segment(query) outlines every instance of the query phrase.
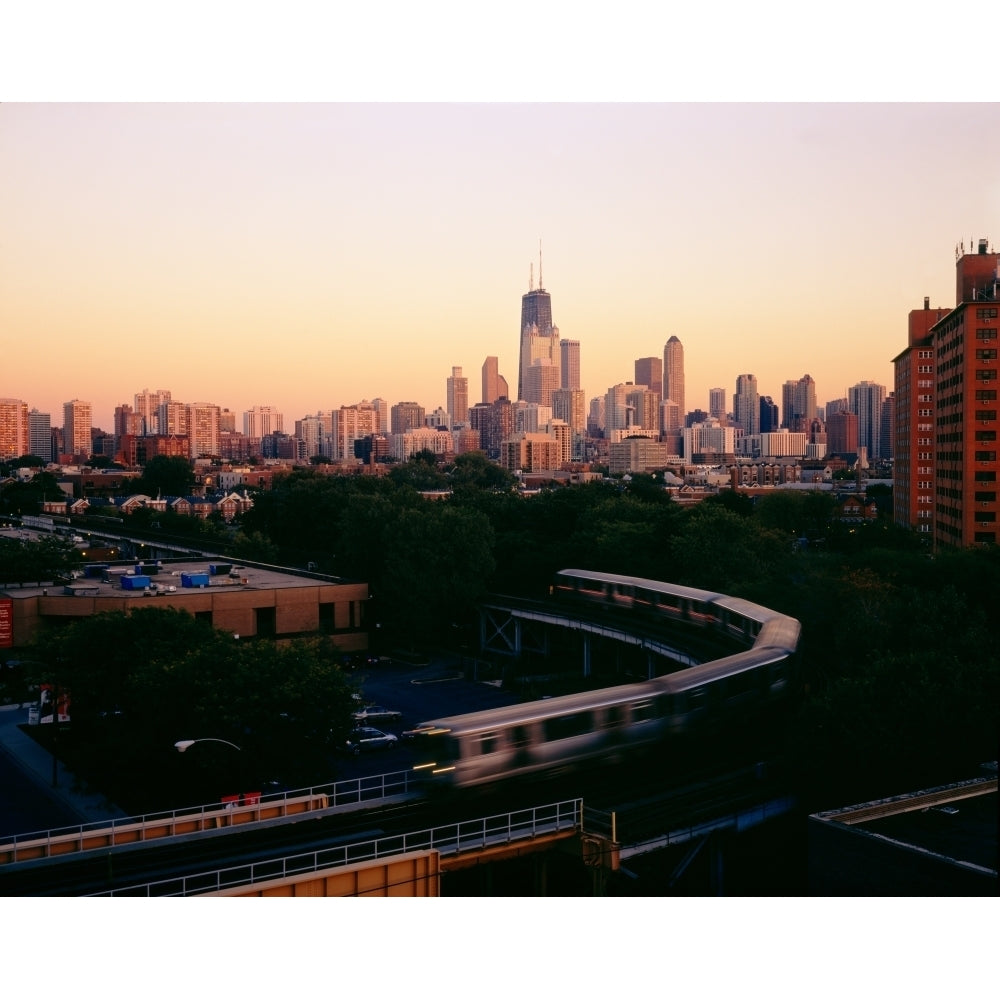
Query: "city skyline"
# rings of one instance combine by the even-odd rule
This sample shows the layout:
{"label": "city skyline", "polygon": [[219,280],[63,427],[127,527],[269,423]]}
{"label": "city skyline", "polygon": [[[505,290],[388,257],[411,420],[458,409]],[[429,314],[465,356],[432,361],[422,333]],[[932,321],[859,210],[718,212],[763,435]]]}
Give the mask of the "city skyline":
{"label": "city skyline", "polygon": [[[928,295],[933,307],[951,304],[955,247],[998,232],[1000,184],[989,169],[1000,112],[994,105],[4,105],[0,106],[0,207],[7,237],[0,246],[0,323],[7,347],[0,396],[22,399],[58,424],[66,401],[90,401],[95,425],[110,431],[115,407],[146,387],[166,387],[181,402],[208,401],[240,413],[262,403],[283,414],[286,424],[312,413],[375,398],[417,402],[429,412],[446,404],[446,380],[454,367],[476,373],[490,355],[513,390],[519,365],[518,298],[542,281],[538,239],[544,248],[545,281],[561,338],[580,343],[580,383],[588,401],[633,378],[635,359],[659,356],[672,335],[684,345],[686,409],[708,409],[710,388],[724,386],[730,410],[737,374],[753,373],[761,394],[779,398],[785,381],[812,375],[820,405],[865,380],[892,387],[892,361],[905,334],[904,317]],[[518,151],[527,135],[536,154],[526,160]],[[977,158],[953,155],[974,140]]]}

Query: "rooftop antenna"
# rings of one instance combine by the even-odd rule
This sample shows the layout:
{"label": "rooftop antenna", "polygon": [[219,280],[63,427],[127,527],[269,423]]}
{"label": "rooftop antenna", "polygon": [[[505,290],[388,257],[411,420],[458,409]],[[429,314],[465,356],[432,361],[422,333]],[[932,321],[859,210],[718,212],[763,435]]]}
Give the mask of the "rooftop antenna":
{"label": "rooftop antenna", "polygon": [[544,290],[542,275],[542,258],[541,239],[539,239],[539,289],[540,291]]}
{"label": "rooftop antenna", "polygon": [[533,275],[533,261],[529,265],[529,292],[532,292],[534,290]]}

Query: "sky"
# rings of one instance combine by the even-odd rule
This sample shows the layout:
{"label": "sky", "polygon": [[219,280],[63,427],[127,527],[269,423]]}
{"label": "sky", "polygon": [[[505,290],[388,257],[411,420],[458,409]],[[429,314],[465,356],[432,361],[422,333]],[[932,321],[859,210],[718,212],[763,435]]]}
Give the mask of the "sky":
{"label": "sky", "polygon": [[457,365],[469,379],[471,403],[479,402],[483,359],[495,354],[513,392],[516,388],[521,297],[541,273],[561,336],[581,343],[581,381],[588,399],[634,377],[634,359],[660,355],[671,334],[684,344],[687,406],[707,408],[709,387],[723,386],[731,396],[738,373],[756,374],[760,392],[780,399],[782,382],[812,374],[821,406],[864,378],[892,386],[892,358],[906,346],[906,315],[929,295],[931,306],[953,306],[955,247],[983,237],[1000,242],[1000,149],[1000,107],[962,104],[420,103],[199,104],[26,102],[0,105],[0,323],[6,344],[0,395],[23,399],[61,424],[64,401],[91,400],[95,424],[110,430],[114,408],[144,389],[169,389],[180,401],[216,403],[239,413],[255,405],[277,406],[290,427],[298,416],[377,397],[444,407],[447,377]]}
{"label": "sky", "polygon": [[[546,4],[527,5],[537,42],[549,56],[529,71],[516,54],[530,35],[515,3],[507,20],[476,24],[458,5],[431,4],[419,25],[405,6],[348,14],[333,37],[293,2],[285,24],[250,3],[238,23],[213,9],[192,32],[183,18],[144,20],[126,5],[64,6],[55,32],[50,12],[13,11],[0,70],[0,397],[23,399],[61,424],[63,403],[76,398],[92,402],[95,425],[111,430],[114,408],[144,389],[169,389],[177,401],[215,403],[239,414],[257,404],[278,407],[288,430],[304,415],[377,397],[443,408],[453,366],[468,376],[471,404],[481,400],[481,363],[491,354],[516,392],[521,297],[541,272],[561,336],[581,343],[581,381],[588,400],[634,377],[634,359],[661,355],[670,335],[685,346],[686,408],[708,407],[708,389],[721,385],[732,399],[737,374],[755,374],[760,392],[780,400],[783,382],[810,374],[821,406],[864,378],[892,387],[892,358],[906,346],[906,316],[913,307],[954,305],[955,247],[1000,235],[1000,105],[938,100],[914,45],[947,42],[949,25],[866,16],[864,33],[824,13],[822,47],[802,48],[766,26],[778,0],[757,7],[753,24],[734,6],[722,21],[709,12],[676,15],[670,41],[627,20],[563,19]],[[965,96],[993,95],[966,69],[957,87]],[[880,28],[894,40],[896,52],[878,44]],[[629,48],[614,43],[627,27]]]}

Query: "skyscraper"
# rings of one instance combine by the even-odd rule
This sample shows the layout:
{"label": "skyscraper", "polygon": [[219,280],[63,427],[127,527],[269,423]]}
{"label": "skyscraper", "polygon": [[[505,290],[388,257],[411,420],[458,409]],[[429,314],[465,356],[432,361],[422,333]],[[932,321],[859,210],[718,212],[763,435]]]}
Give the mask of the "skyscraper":
{"label": "skyscraper", "polygon": [[724,421],[727,415],[726,400],[726,392],[724,388],[720,387],[716,387],[709,390],[709,407],[708,411],[711,418]]}
{"label": "skyscraper", "polygon": [[533,270],[529,273],[529,291],[522,296],[518,382],[518,400],[524,399],[526,371],[535,360],[545,360],[559,367],[559,332],[552,322],[551,300],[542,283],[541,250],[539,256],[539,287],[534,289]]}
{"label": "skyscraper", "polygon": [[781,425],[793,431],[806,431],[816,415],[815,381],[807,374],[800,379],[786,381],[783,386]]}
{"label": "skyscraper", "polygon": [[736,391],[733,398],[733,414],[735,423],[743,430],[744,435],[748,436],[760,434],[760,422],[759,399],[756,376],[749,374],[742,374],[737,377],[736,384]]}
{"label": "skyscraper", "polygon": [[450,419],[452,428],[468,424],[468,379],[464,377],[462,367],[452,367],[452,375],[446,379],[447,403],[447,409]]}
{"label": "skyscraper", "polygon": [[64,404],[64,447],[67,454],[77,457],[89,458],[92,450],[91,438],[92,420],[92,408],[91,403],[75,399]]}
{"label": "skyscraper", "polygon": [[509,397],[509,390],[507,380],[498,372],[498,358],[494,356],[489,356],[485,359],[482,369],[482,402],[488,404],[494,403],[497,399]]}
{"label": "skyscraper", "polygon": [[160,405],[171,400],[171,391],[162,389],[150,392],[147,388],[134,395],[134,411],[142,416],[143,424],[142,435],[151,435],[168,432],[160,430],[158,422]]}
{"label": "skyscraper", "polygon": [[662,398],[663,392],[663,359],[659,357],[649,357],[634,360],[634,380],[637,385],[644,385],[657,394]]}
{"label": "skyscraper", "polygon": [[560,379],[558,388],[569,389],[580,389],[580,342],[575,340],[562,340],[560,344]]}
{"label": "skyscraper", "polygon": [[28,415],[29,437],[29,453],[41,458],[47,463],[53,460],[51,424],[51,417],[49,413],[42,413],[33,408]]}
{"label": "skyscraper", "polygon": [[886,394],[886,386],[864,380],[848,389],[849,410],[858,416],[858,439],[859,448],[866,448],[869,461],[881,458],[881,427],[882,409]]}
{"label": "skyscraper", "polygon": [[243,413],[243,432],[246,437],[258,439],[270,434],[283,433],[283,414],[274,407],[257,405]]}
{"label": "skyscraper", "polygon": [[675,336],[670,336],[664,348],[662,379],[663,377],[663,396],[679,405],[681,413],[685,414],[685,388],[683,347],[679,339]]}

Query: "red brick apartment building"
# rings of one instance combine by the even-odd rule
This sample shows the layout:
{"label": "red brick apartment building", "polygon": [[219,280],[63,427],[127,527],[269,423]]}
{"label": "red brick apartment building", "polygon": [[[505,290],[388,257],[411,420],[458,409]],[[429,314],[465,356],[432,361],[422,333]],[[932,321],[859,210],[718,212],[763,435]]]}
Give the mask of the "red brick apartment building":
{"label": "red brick apartment building", "polygon": [[960,547],[997,542],[998,331],[1000,327],[999,255],[988,248],[988,240],[980,239],[976,248],[956,250],[956,308],[932,310],[926,297],[923,310],[910,311],[908,347],[894,359],[896,413],[894,447],[894,514],[896,522],[930,536],[935,546]]}

